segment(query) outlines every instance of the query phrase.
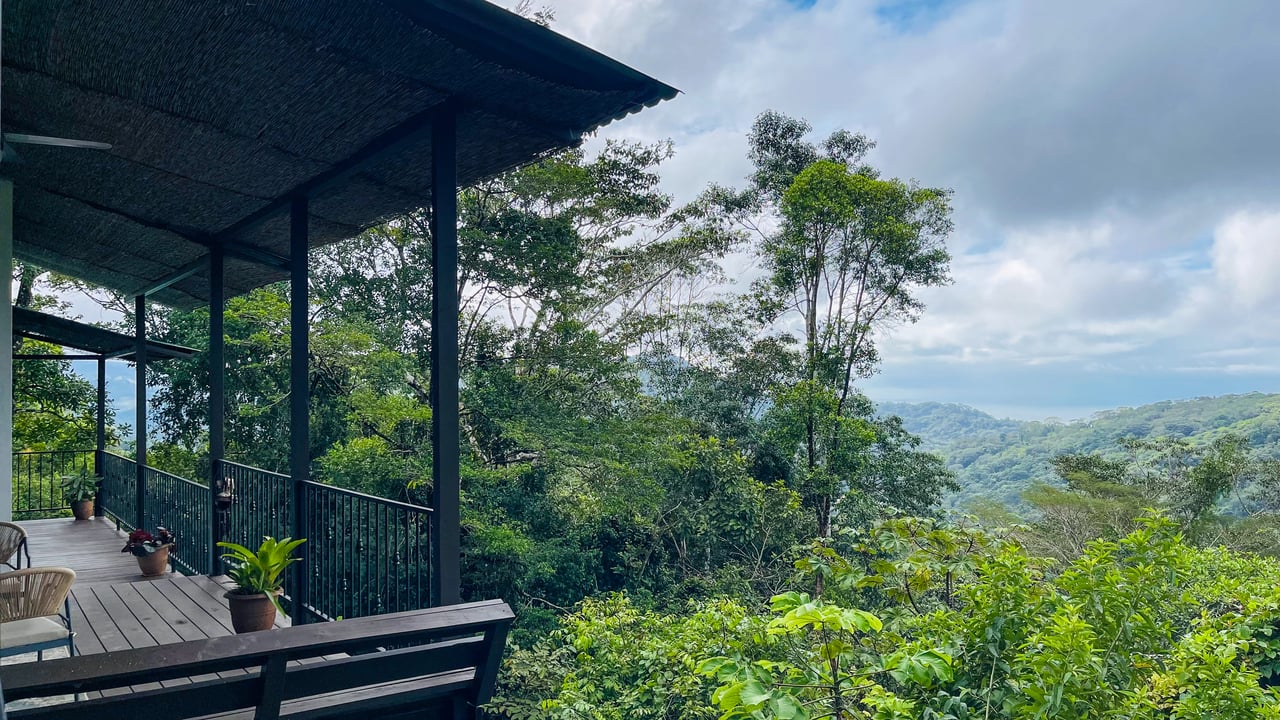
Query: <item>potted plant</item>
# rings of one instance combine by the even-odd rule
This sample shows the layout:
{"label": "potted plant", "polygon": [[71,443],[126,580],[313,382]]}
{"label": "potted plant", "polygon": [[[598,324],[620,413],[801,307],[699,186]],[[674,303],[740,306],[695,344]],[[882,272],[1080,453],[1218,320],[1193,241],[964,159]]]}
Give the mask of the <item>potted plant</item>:
{"label": "potted plant", "polygon": [[299,559],[292,553],[307,540],[287,538],[279,541],[267,535],[256,552],[236,543],[219,542],[218,546],[229,550],[222,557],[230,564],[229,576],[236,586],[225,594],[229,604],[233,627],[237,634],[272,629],[277,610],[281,610],[278,598],[282,591],[283,576],[287,567]]}
{"label": "potted plant", "polygon": [[59,483],[64,497],[70,504],[76,521],[86,521],[92,517],[94,501],[98,486],[98,478],[85,471],[75,474],[63,475]]}
{"label": "potted plant", "polygon": [[164,575],[168,570],[169,555],[176,542],[175,534],[160,526],[154,534],[143,529],[135,530],[129,534],[128,541],[121,552],[129,552],[137,558],[139,567],[144,577],[158,577]]}

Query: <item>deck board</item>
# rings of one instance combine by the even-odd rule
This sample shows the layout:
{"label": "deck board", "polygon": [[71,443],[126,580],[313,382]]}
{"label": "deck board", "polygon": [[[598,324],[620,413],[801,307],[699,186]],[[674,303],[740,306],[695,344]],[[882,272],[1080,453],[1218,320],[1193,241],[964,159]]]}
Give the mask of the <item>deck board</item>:
{"label": "deck board", "polygon": [[111,591],[130,609],[140,625],[149,633],[155,644],[165,644],[182,642],[183,638],[179,635],[157,609],[149,601],[144,599],[135,587],[138,583],[130,584],[114,585],[101,590]]}
{"label": "deck board", "polygon": [[131,587],[146,601],[155,612],[183,641],[203,639],[210,637],[198,624],[192,622],[182,611],[178,609],[169,596],[162,592],[154,583],[137,583]]}
{"label": "deck board", "polygon": [[72,628],[78,635],[86,632],[91,633],[102,647],[105,653],[130,649],[132,646],[125,637],[98,598],[91,590],[85,593],[85,587],[73,588],[73,597],[82,610],[81,618],[72,618]]}
{"label": "deck board", "polygon": [[24,521],[17,523],[28,533],[28,545],[33,566],[68,567],[77,572],[77,583],[112,583],[133,582],[143,579],[134,556],[120,551],[127,539],[127,533],[116,530],[114,522],[104,518],[76,522],[68,517],[49,520]]}
{"label": "deck board", "polygon": [[[87,632],[77,634],[76,641],[78,651],[84,654],[93,654],[106,652],[105,647],[95,633]],[[73,627],[80,623],[86,623],[85,614],[76,597],[72,594],[71,599]]]}

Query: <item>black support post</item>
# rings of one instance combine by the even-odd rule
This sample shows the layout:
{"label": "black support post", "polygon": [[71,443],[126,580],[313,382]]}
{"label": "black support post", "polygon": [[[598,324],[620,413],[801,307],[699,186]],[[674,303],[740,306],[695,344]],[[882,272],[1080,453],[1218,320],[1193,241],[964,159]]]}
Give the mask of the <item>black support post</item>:
{"label": "black support post", "polygon": [[[96,445],[94,459],[94,471],[96,476],[101,479],[103,470],[103,456],[105,451],[106,437],[106,358],[99,356],[96,361],[97,369],[96,439]],[[100,480],[95,494],[94,515],[100,517],[104,514],[104,485]]]}
{"label": "black support post", "polygon": [[147,460],[147,390],[146,375],[147,355],[146,332],[146,297],[140,295],[135,298],[135,355],[136,377],[136,466],[135,528],[142,529],[146,527],[145,506],[146,485],[145,468]]}
{"label": "black support post", "polygon": [[[295,197],[291,204],[290,227],[290,341],[291,362],[290,385],[292,501],[292,538],[306,538],[308,513],[306,486],[310,471],[309,402],[309,372],[308,221],[308,203],[306,197]],[[307,623],[307,582],[311,569],[307,561],[308,547],[305,543],[297,549],[300,561],[293,566],[290,588],[293,625]]]}
{"label": "black support post", "polygon": [[214,247],[209,256],[210,291],[209,350],[209,457],[210,465],[209,488],[209,536],[208,540],[209,556],[208,561],[211,574],[218,574],[220,555],[217,543],[225,536],[218,499],[223,477],[221,465],[225,450],[225,386],[224,313],[225,309],[224,254],[220,247]]}
{"label": "black support post", "polygon": [[432,186],[433,284],[431,368],[433,479],[432,543],[435,553],[436,569],[432,575],[433,597],[439,605],[460,603],[460,475],[458,322],[459,304],[457,281],[458,267],[456,139],[456,115],[443,113],[432,125]]}

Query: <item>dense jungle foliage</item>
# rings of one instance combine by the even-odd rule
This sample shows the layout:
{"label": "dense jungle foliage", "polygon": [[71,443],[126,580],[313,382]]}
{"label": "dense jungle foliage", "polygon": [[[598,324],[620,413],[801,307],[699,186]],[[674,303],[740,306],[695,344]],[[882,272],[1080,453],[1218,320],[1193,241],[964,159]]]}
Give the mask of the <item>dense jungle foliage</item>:
{"label": "dense jungle foliage", "polygon": [[1145,515],[1133,532],[1116,540],[1094,540],[1069,564],[1033,556],[1007,534],[919,519],[890,519],[816,543],[797,564],[797,586],[826,579],[821,598],[794,590],[774,595],[767,610],[735,599],[691,600],[683,609],[644,609],[623,594],[587,600],[547,639],[513,652],[495,708],[511,718],[874,718],[878,720],[1000,718],[1276,718],[1280,710],[1280,564],[1218,548],[1198,549],[1188,544],[1169,519]]}
{"label": "dense jungle foliage", "polygon": [[[1031,487],[1019,504],[986,503],[974,518],[948,517],[943,501],[959,489],[953,472],[896,415],[882,412],[856,388],[879,368],[878,340],[925,311],[917,292],[949,282],[950,191],[883,177],[865,161],[871,141],[844,130],[815,141],[802,121],[769,111],[757,118],[746,149],[755,169],[742,189],[714,186],[683,206],[661,191],[660,169],[673,147],[619,142],[567,152],[460,193],[464,597],[506,599],[519,614],[492,713],[506,718],[1280,718],[1280,567],[1272,560],[1278,472],[1249,438],[1228,434],[1200,446],[1152,431],[1097,447],[1064,446],[1052,458],[1053,482]],[[311,264],[312,473],[323,482],[423,504],[430,498],[430,219],[424,210],[317,253]],[[288,467],[288,305],[286,288],[273,285],[229,301],[226,315],[229,458],[272,470]],[[202,355],[152,367],[155,464],[196,476],[207,459],[207,370]],[[160,339],[205,349],[209,313],[154,309],[148,323]]]}

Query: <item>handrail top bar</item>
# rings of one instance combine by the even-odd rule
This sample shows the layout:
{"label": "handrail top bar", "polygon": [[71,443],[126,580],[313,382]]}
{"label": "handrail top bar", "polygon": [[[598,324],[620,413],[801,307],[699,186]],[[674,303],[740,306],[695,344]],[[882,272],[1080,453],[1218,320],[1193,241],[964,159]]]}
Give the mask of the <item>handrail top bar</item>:
{"label": "handrail top bar", "polygon": [[95,453],[97,449],[90,449],[74,450],[65,449],[61,450],[14,450],[13,456],[30,455],[55,454],[88,454]]}
{"label": "handrail top bar", "polygon": [[419,512],[434,512],[432,508],[376,496],[307,479],[303,484],[307,486],[317,487],[329,491],[398,508]]}
{"label": "handrail top bar", "polygon": [[[357,491],[339,487],[312,480],[306,480],[303,484],[335,493],[406,510],[418,512],[434,512],[432,508],[396,500],[375,496]],[[290,476],[261,469],[227,460],[221,460],[220,462],[263,473],[287,480],[291,480]],[[166,475],[202,488],[206,486],[170,473],[148,466],[143,466],[149,470]],[[136,463],[136,461],[106,450],[105,453],[126,461]]]}
{"label": "handrail top bar", "polygon": [[233,466],[247,470],[273,476],[281,479],[290,480],[290,475],[272,471],[238,462],[233,461],[223,458],[218,460],[219,463]]}
{"label": "handrail top bar", "polygon": [[143,465],[142,470],[148,473],[155,473],[171,480],[178,480],[179,483],[186,483],[190,486],[194,486],[198,488],[206,488],[210,486],[203,486],[195,480],[184,478],[180,475],[175,475],[167,470],[162,470],[158,468],[154,468],[150,465]]}
{"label": "handrail top bar", "polygon": [[84,655],[41,662],[7,665],[0,668],[4,688],[15,697],[40,696],[44,688],[89,687],[114,687],[136,679],[159,680],[260,665],[269,657],[283,654],[289,660],[379,647],[388,643],[422,641],[481,632],[491,626],[511,623],[515,615],[502,599],[469,603],[353,619],[332,623],[321,623],[98,654]]}

